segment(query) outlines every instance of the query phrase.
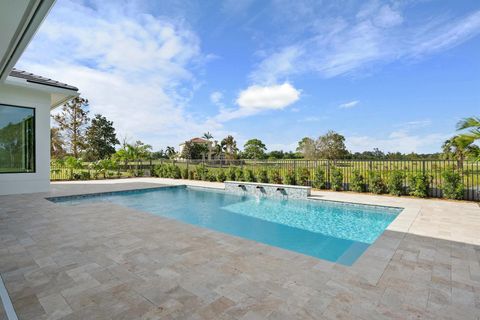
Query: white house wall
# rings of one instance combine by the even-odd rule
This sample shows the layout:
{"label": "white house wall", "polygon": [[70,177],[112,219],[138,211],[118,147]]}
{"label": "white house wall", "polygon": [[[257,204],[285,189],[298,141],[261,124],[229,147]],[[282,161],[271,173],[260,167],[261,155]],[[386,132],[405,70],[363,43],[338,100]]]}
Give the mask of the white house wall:
{"label": "white house wall", "polygon": [[49,93],[5,84],[4,84],[0,84],[0,104],[35,108],[35,173],[14,173],[10,174],[4,173],[0,173],[0,195],[11,194],[39,192],[49,191],[50,185],[49,177],[50,171],[50,109],[51,97]]}

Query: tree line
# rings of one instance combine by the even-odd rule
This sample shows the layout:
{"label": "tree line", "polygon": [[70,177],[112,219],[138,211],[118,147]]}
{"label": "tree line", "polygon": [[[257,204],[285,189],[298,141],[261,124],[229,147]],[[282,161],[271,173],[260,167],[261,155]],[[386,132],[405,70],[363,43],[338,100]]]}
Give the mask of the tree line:
{"label": "tree line", "polygon": [[266,145],[258,138],[251,139],[245,142],[241,151],[234,137],[230,135],[217,142],[211,133],[207,132],[201,137],[212,144],[205,144],[186,141],[181,151],[177,151],[174,147],[168,146],[164,149],[153,151],[151,146],[140,141],[130,143],[125,139],[121,144],[118,139],[112,122],[100,114],[96,114],[90,120],[88,108],[89,103],[87,99],[78,96],[63,105],[60,113],[53,116],[54,125],[51,129],[51,154],[53,159],[60,159],[71,157],[91,162],[109,159],[113,159],[121,162],[136,161],[140,159],[160,159],[164,158],[205,159],[208,154],[216,156],[221,155],[226,159],[303,159],[311,160],[318,159],[400,160],[437,159],[457,160],[478,159],[480,155],[480,149],[477,143],[480,138],[480,118],[476,117],[465,118],[457,124],[458,134],[443,143],[441,152],[429,154],[390,152],[386,153],[376,148],[371,151],[357,152],[353,153],[346,148],[344,135],[331,130],[317,138],[305,137],[299,141],[295,152],[278,150],[268,151]]}

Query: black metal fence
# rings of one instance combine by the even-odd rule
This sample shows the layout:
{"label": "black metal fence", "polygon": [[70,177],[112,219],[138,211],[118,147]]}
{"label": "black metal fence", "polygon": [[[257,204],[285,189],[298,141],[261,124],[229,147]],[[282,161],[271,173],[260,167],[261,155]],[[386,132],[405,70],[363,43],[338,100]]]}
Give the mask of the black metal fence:
{"label": "black metal fence", "polygon": [[120,164],[112,170],[94,170],[90,164],[84,164],[82,168],[70,169],[63,166],[51,166],[51,180],[94,179],[141,176],[150,176],[154,171],[155,166],[162,164],[174,164],[183,169],[196,170],[200,164],[213,172],[232,167],[242,169],[250,169],[257,173],[260,169],[273,170],[278,170],[283,178],[289,172],[298,173],[301,168],[307,168],[310,179],[305,183],[312,186],[316,170],[320,167],[324,172],[325,184],[328,189],[331,184],[333,167],[343,173],[343,190],[349,191],[354,171],[358,172],[364,177],[367,191],[371,182],[371,173],[375,172],[386,182],[393,171],[399,171],[403,173],[403,185],[407,188],[409,175],[420,173],[428,177],[429,181],[428,196],[433,197],[443,197],[442,188],[444,184],[443,173],[447,170],[452,170],[460,175],[464,188],[464,200],[480,200],[480,162],[472,161],[438,160],[225,160],[148,160]]}

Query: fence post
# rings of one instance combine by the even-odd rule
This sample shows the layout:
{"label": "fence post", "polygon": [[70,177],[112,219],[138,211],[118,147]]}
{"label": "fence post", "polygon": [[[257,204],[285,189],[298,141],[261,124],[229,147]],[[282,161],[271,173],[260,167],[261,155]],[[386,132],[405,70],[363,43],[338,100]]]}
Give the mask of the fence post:
{"label": "fence post", "polygon": [[151,158],[149,159],[150,167],[150,177],[154,176],[153,175],[153,163]]}

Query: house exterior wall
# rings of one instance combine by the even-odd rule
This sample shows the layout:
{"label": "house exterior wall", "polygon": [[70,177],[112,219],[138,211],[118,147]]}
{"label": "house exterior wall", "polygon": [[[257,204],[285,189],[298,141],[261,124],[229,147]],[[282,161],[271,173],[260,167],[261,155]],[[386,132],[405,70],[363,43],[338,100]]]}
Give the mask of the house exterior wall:
{"label": "house exterior wall", "polygon": [[0,84],[0,104],[35,108],[35,172],[29,173],[0,173],[0,195],[11,194],[39,192],[44,192],[49,190],[50,186],[50,109],[51,97],[49,93],[41,91],[4,84]]}

